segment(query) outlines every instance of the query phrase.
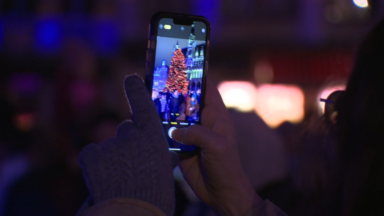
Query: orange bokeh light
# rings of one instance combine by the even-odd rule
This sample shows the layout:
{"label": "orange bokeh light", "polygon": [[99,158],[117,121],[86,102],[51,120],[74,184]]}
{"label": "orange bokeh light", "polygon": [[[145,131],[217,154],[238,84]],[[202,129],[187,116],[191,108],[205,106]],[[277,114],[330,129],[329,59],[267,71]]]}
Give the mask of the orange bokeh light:
{"label": "orange bokeh light", "polygon": [[303,120],[304,114],[304,95],[302,91],[299,87],[290,85],[266,84],[258,87],[258,94],[255,112],[265,121],[267,125],[273,128],[278,127],[282,122],[288,121],[294,123],[298,123]]}
{"label": "orange bokeh light", "polygon": [[35,114],[33,113],[22,113],[17,115],[15,120],[16,126],[19,130],[23,131],[27,131],[31,130],[34,126],[35,122]]}

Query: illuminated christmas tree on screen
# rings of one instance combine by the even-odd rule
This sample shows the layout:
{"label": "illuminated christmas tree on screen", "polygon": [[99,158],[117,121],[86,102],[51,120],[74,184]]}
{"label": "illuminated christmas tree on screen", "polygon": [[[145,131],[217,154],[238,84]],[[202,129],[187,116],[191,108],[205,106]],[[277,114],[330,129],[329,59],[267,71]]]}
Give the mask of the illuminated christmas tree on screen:
{"label": "illuminated christmas tree on screen", "polygon": [[175,90],[179,90],[183,92],[188,90],[189,81],[187,80],[187,76],[186,71],[187,69],[185,61],[185,57],[180,48],[176,49],[173,56],[171,60],[171,65],[169,66],[168,77],[166,83],[166,87],[167,87],[169,91],[173,92]]}

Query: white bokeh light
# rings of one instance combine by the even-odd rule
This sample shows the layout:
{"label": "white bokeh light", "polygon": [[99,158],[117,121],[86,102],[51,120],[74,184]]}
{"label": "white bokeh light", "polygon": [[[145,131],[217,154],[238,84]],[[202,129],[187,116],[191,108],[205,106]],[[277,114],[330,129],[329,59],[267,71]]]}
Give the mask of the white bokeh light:
{"label": "white bokeh light", "polygon": [[369,6],[368,1],[369,0],[353,0],[353,3],[358,7],[363,8],[367,8]]}
{"label": "white bokeh light", "polygon": [[229,108],[233,108],[243,112],[248,112],[254,110],[256,99],[257,91],[255,85],[249,82],[239,81],[228,81],[220,84],[219,83],[218,89],[223,99],[225,105]]}

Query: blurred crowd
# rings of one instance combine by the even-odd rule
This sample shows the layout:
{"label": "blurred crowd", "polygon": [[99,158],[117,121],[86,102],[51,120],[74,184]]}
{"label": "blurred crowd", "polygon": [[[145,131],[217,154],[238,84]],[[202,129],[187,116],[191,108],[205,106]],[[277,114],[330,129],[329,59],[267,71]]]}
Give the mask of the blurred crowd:
{"label": "blurred crowd", "polygon": [[[1,169],[0,192],[0,215],[74,215],[89,195],[78,161],[78,154],[84,146],[90,143],[99,143],[115,135],[116,128],[121,121],[130,117],[130,111],[122,87],[123,78],[138,69],[128,63],[124,55],[116,56],[107,62],[101,61],[86,43],[74,40],[68,42],[58,61],[53,65],[51,74],[29,70],[29,65],[21,67],[16,64],[7,64],[8,73],[1,78],[1,94],[0,165]],[[307,113],[306,119],[300,124],[284,123],[275,129],[271,129],[254,112],[246,113],[231,110],[237,133],[241,162],[246,174],[255,188],[263,198],[271,200],[289,215],[299,214],[297,206],[303,204],[313,205],[320,197],[323,188],[330,184],[330,173],[338,171],[333,165],[337,159],[333,136],[335,132],[331,119],[332,108],[323,116],[319,117],[316,113]],[[211,211],[198,200],[181,176],[180,171],[175,170],[176,195],[176,215],[213,215]],[[158,102],[158,112],[162,113],[161,99],[166,99],[170,104],[171,98],[180,98],[165,91],[153,96],[154,102]],[[201,92],[196,91],[181,97],[198,101]],[[164,118],[172,118],[170,108]],[[177,99],[178,106],[184,104]],[[177,109],[173,114],[180,113]],[[303,212],[308,212],[304,209],[299,210]]]}
{"label": "blurred crowd", "polygon": [[78,41],[71,41],[67,45],[61,57],[48,76],[40,71],[34,71],[32,65],[27,65],[20,69],[19,65],[3,64],[3,71],[9,70],[1,79],[1,94],[0,165],[1,169],[0,192],[0,215],[74,215],[89,194],[83,179],[81,169],[78,164],[78,154],[84,146],[90,143],[99,143],[115,134],[116,127],[124,119],[129,118],[129,110],[122,87],[122,81],[128,70],[117,58],[106,70],[102,71],[96,55],[85,43]]}
{"label": "blurred crowd", "polygon": [[[88,193],[78,161],[78,154],[84,146],[90,143],[99,143],[114,135],[116,128],[121,121],[130,117],[130,112],[122,87],[122,79],[135,69],[121,55],[102,65],[92,50],[83,42],[70,40],[51,74],[47,75],[38,71],[22,70],[9,70],[16,66],[8,66],[9,73],[1,79],[1,150],[0,215],[74,215],[87,197]],[[327,181],[323,175],[332,161],[324,161],[324,155],[319,154],[324,147],[322,143],[332,131],[317,114],[308,114],[306,122],[296,125],[285,123],[273,131],[254,113],[243,113],[231,109],[238,138],[240,156],[244,170],[259,193],[274,202],[289,214],[293,212],[297,204],[292,197],[300,197],[313,196]],[[194,195],[176,169],[175,174],[177,198],[176,215],[206,215],[213,214]],[[170,102],[172,97],[178,97],[162,92],[153,96],[155,103],[165,99]],[[198,101],[201,92],[196,91],[184,96]],[[332,159],[333,149],[329,149],[327,158]],[[172,118],[170,111],[164,118]],[[162,106],[158,106],[158,112],[162,113]],[[174,114],[179,113],[178,109]]]}
{"label": "blurred crowd", "polygon": [[[59,59],[50,67],[40,67],[45,69],[52,68],[51,73],[35,70],[34,64],[19,65],[6,62],[3,67],[8,72],[1,79],[1,147],[0,215],[74,215],[89,195],[78,162],[78,154],[84,146],[90,143],[99,143],[114,135],[116,128],[121,121],[130,117],[130,111],[122,87],[123,78],[138,69],[128,63],[123,53],[107,61],[101,61],[91,48],[84,41],[68,41]],[[255,113],[244,113],[230,110],[235,122],[239,143],[239,149],[243,166],[254,187],[267,197],[282,205],[283,211],[285,205],[289,207],[289,194],[282,198],[282,190],[289,186],[293,194],[297,191],[292,179],[296,179],[294,183],[302,187],[299,176],[300,163],[298,157],[306,155],[301,153],[303,149],[299,142],[304,125],[284,124],[275,130],[270,129]],[[212,214],[196,197],[181,176],[177,169],[175,175],[177,198],[176,215],[207,215]],[[158,102],[158,112],[162,113],[161,99],[165,99],[170,104],[172,98],[186,98],[192,101],[200,101],[200,91],[181,94],[161,92],[153,96],[154,102]],[[163,118],[172,118],[171,106],[164,109]],[[177,100],[178,108],[182,107],[183,111],[175,110],[174,115],[184,112],[186,103]],[[192,119],[200,111],[197,109],[195,115],[181,115]],[[282,199],[281,204],[274,199]],[[143,68],[138,72],[143,73]]]}

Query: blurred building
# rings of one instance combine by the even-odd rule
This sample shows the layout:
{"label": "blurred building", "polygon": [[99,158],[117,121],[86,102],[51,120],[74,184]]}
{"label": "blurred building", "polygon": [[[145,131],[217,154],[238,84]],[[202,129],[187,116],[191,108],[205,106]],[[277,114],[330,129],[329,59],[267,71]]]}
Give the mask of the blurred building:
{"label": "blurred building", "polygon": [[187,76],[190,81],[189,82],[189,89],[193,91],[196,91],[197,89],[201,89],[202,79],[203,75],[204,57],[204,51],[205,43],[200,44],[196,44],[194,29],[193,25],[192,27],[188,42],[188,46],[184,48],[181,49],[183,53],[186,58]]}

